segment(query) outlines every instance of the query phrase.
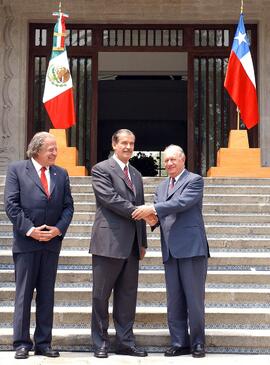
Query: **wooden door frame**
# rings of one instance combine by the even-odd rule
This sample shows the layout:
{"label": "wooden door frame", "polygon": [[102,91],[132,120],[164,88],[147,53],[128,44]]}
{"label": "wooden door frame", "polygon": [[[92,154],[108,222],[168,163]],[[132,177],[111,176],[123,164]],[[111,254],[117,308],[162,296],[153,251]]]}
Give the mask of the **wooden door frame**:
{"label": "wooden door frame", "polygon": [[[194,120],[193,97],[194,71],[193,60],[195,55],[214,54],[220,53],[229,55],[236,24],[168,24],[82,24],[67,24],[67,28],[71,27],[75,29],[79,29],[83,27],[92,29],[92,43],[91,47],[68,47],[68,55],[84,56],[91,57],[92,61],[92,89],[93,93],[91,98],[92,110],[90,132],[90,162],[92,167],[97,161],[97,150],[98,114],[98,52],[184,52],[188,53],[188,83],[187,98],[188,102],[187,111],[187,160],[189,169],[193,170],[194,164],[193,145],[194,147]],[[183,43],[179,46],[103,46],[103,30],[119,29],[126,30],[130,29],[137,30],[165,30],[177,29],[183,32]],[[32,136],[33,126],[33,105],[30,104],[33,100],[33,92],[34,74],[32,66],[33,62],[35,56],[46,56],[48,63],[51,51],[53,23],[29,23],[29,55],[28,78],[28,112],[27,135],[28,142]],[[195,38],[194,31],[202,29],[207,32],[211,30],[230,29],[230,41],[227,47],[199,47],[195,45]],[[44,47],[34,47],[34,34],[33,30],[37,25],[48,29],[48,44]],[[257,41],[257,26],[253,24],[246,24],[246,28],[252,30],[253,41],[252,44],[252,51],[254,63],[255,73],[257,69]],[[250,139],[254,147],[258,144],[258,129],[254,128],[250,135]]]}

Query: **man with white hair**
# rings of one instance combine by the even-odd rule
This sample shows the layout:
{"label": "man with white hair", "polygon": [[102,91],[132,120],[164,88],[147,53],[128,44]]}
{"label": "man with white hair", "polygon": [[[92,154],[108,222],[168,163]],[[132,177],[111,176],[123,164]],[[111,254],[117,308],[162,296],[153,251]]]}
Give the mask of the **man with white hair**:
{"label": "man with white hair", "polygon": [[[205,357],[205,312],[204,308],[205,292],[205,284],[209,251],[202,214],[203,178],[185,169],[185,155],[181,147],[176,145],[169,145],[164,152],[164,164],[169,176],[156,189],[154,205],[138,207],[132,214],[133,219],[144,219],[154,227],[160,225],[161,235],[162,254],[165,270],[166,287],[167,291],[168,323],[172,346],[165,352],[165,356],[178,356],[192,353],[192,357]],[[154,214],[157,218],[155,223]]]}

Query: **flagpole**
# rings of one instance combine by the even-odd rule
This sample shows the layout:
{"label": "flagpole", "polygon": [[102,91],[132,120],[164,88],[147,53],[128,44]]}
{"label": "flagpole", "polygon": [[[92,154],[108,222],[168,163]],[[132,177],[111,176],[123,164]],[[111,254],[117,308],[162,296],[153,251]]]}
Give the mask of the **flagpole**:
{"label": "flagpole", "polygon": [[[240,112],[238,106],[237,109],[237,130],[240,130]],[[244,0],[241,0],[241,3],[240,14],[243,14]]]}
{"label": "flagpole", "polygon": [[237,106],[237,130],[241,129],[240,128],[240,112]]}

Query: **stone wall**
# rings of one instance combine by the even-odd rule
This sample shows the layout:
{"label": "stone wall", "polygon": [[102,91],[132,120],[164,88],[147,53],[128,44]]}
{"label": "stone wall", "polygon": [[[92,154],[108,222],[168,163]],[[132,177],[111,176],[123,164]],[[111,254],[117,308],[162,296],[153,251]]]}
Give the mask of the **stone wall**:
{"label": "stone wall", "polygon": [[[0,0],[0,106],[1,110],[0,121],[0,173],[4,172],[8,161],[24,158],[27,118],[27,72],[28,40],[28,22],[52,21],[51,13],[56,10],[56,0]],[[240,10],[240,1],[229,0],[97,0],[63,0],[62,9],[70,15],[70,21],[75,22],[100,23],[219,23],[237,23]],[[260,100],[261,123],[260,128],[260,144],[263,155],[262,159],[263,165],[270,165],[270,113],[269,109],[270,83],[270,25],[269,21],[270,1],[266,0],[244,0],[245,22],[258,23],[258,68],[259,72],[257,81]]]}

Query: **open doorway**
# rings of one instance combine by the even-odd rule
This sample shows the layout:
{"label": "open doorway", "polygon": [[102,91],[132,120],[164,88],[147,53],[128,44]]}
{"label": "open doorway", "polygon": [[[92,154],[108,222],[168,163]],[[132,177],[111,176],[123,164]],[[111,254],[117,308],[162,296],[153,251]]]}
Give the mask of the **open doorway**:
{"label": "open doorway", "polygon": [[111,136],[116,129],[127,128],[133,131],[136,137],[135,150],[158,154],[168,145],[172,143],[181,145],[183,149],[187,151],[187,53],[126,53],[112,53],[108,52],[99,54],[99,76],[98,99],[98,161],[106,159],[111,151]]}

